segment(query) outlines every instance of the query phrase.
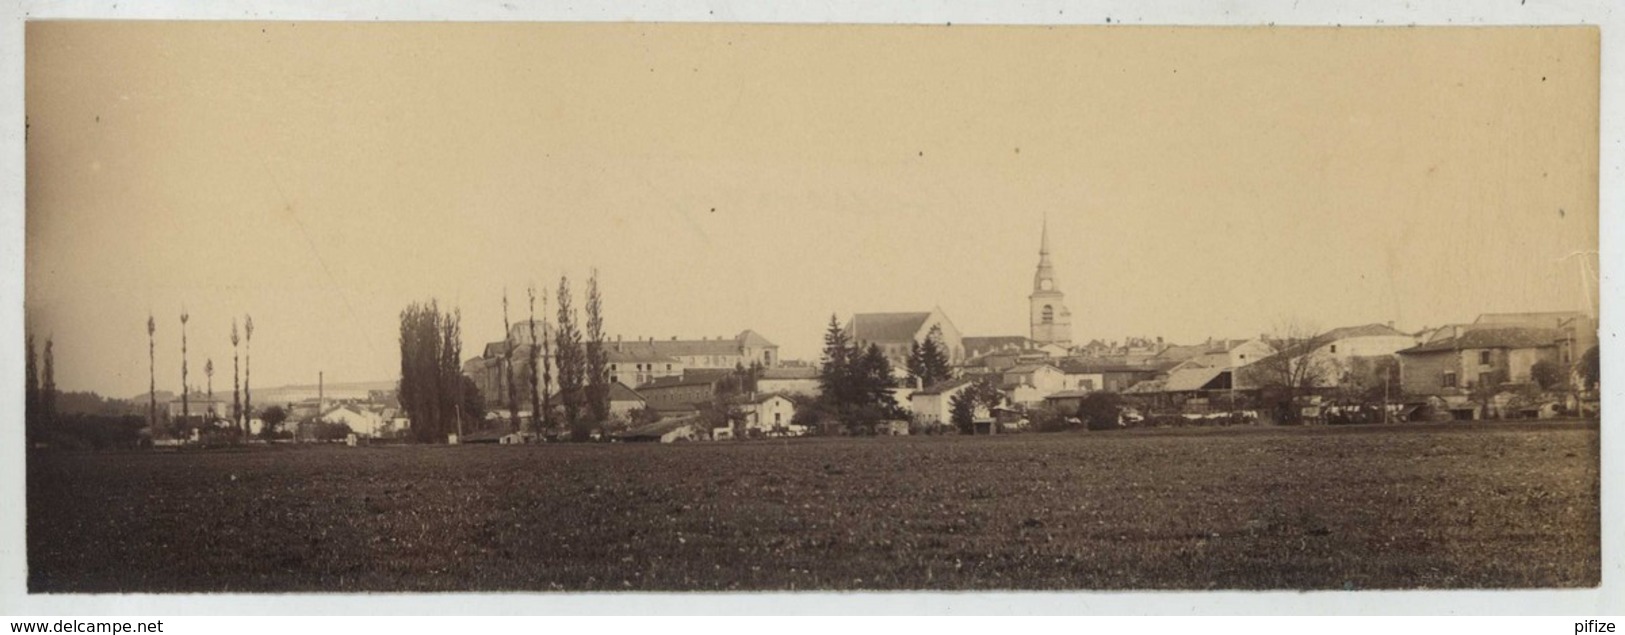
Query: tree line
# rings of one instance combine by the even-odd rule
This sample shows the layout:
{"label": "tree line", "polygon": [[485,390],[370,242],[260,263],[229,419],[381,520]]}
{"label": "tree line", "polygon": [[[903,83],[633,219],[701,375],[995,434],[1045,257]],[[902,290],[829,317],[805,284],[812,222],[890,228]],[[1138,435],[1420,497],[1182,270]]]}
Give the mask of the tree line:
{"label": "tree line", "polygon": [[[508,292],[502,294],[504,344],[499,362],[502,388],[496,396],[506,408],[510,430],[536,433],[561,427],[573,441],[584,441],[601,432],[610,415],[609,402],[610,383],[602,301],[597,271],[593,270],[587,281],[583,311],[577,309],[568,275],[561,277],[555,293],[556,307],[551,323],[546,316],[548,290],[537,291],[534,285],[528,287],[530,344],[522,365],[515,362],[520,346],[514,341]],[[401,374],[398,386],[401,405],[411,422],[413,439],[422,442],[444,442],[449,434],[471,430],[484,422],[487,404],[472,380],[461,373],[461,310],[441,311],[435,300],[410,305],[401,314]],[[523,401],[528,401],[532,415],[527,421],[519,415]],[[542,317],[538,320],[537,299],[542,298]]]}

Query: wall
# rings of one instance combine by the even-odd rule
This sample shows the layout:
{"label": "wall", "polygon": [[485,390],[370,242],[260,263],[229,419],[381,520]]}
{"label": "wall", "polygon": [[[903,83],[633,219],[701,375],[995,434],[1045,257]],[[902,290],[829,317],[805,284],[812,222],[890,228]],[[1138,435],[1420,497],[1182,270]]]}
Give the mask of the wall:
{"label": "wall", "polygon": [[1446,392],[1441,383],[1442,373],[1455,370],[1458,374],[1457,387],[1464,387],[1467,378],[1465,373],[1461,372],[1460,357],[1453,351],[1439,351],[1435,352],[1399,355],[1401,367],[1401,385],[1404,393],[1416,395],[1437,395]]}

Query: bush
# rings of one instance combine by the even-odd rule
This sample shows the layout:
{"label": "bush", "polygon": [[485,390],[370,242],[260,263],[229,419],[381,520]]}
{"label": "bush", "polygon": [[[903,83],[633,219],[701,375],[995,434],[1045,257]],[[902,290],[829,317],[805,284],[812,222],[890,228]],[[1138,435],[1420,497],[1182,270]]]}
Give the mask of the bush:
{"label": "bush", "polygon": [[1077,414],[1084,424],[1090,430],[1100,430],[1117,429],[1122,427],[1120,417],[1123,407],[1123,399],[1116,393],[1103,391],[1091,393],[1083,398],[1079,406]]}
{"label": "bush", "polygon": [[1561,387],[1568,382],[1568,373],[1557,363],[1550,360],[1540,360],[1531,366],[1531,378],[1543,390],[1553,390]]}
{"label": "bush", "polygon": [[59,414],[54,424],[41,429],[38,440],[52,447],[75,449],[100,449],[133,448],[142,445],[144,438],[142,430],[146,425],[146,418],[136,415],[115,416],[88,414]]}
{"label": "bush", "polygon": [[1040,432],[1058,432],[1072,430],[1080,427],[1079,421],[1067,415],[1049,408],[1041,407],[1029,410],[1028,417],[1033,430]]}

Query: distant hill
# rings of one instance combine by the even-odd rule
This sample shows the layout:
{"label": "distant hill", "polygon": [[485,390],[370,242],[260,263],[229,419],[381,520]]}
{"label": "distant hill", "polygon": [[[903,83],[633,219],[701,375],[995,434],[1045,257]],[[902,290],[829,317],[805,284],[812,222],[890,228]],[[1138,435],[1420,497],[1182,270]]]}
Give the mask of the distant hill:
{"label": "distant hill", "polygon": [[[155,394],[158,403],[162,404],[179,397],[176,393],[165,390],[158,390]],[[127,400],[128,402],[136,404],[145,404],[149,403],[149,393],[142,393]]]}
{"label": "distant hill", "polygon": [[[141,395],[138,400],[125,400],[103,397],[93,392],[68,391],[58,393],[56,397],[56,412],[67,414],[82,414],[116,416],[128,414],[145,414],[145,408],[148,403],[146,394]],[[159,391],[160,401],[165,401],[168,397],[165,392]]]}
{"label": "distant hill", "polygon": [[286,404],[316,398],[320,394],[329,399],[362,399],[368,397],[371,391],[392,391],[396,389],[396,382],[392,380],[377,381],[330,382],[319,388],[317,384],[304,384],[286,385],[266,388],[254,387],[252,391],[252,397],[255,404]]}
{"label": "distant hill", "polygon": [[[362,399],[368,397],[371,391],[394,391],[397,383],[393,380],[370,381],[331,382],[320,388],[315,384],[293,384],[267,387],[253,386],[251,396],[257,410],[259,406],[292,403],[318,397],[319,393],[330,399]],[[161,405],[177,398],[178,394],[160,389],[157,393],[157,400]],[[126,400],[128,404],[144,408],[148,401],[148,395],[144,393]],[[223,392],[217,388],[216,397],[228,400],[232,397],[228,386]]]}

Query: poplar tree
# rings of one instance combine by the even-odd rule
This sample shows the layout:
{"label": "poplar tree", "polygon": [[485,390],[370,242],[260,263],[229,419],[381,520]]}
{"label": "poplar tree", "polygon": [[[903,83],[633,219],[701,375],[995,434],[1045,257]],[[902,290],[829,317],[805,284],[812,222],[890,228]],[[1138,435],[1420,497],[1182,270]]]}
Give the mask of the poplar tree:
{"label": "poplar tree", "polygon": [[41,425],[53,428],[56,421],[56,402],[57,390],[54,378],[54,339],[49,337],[45,340],[43,355],[43,374],[40,398],[42,417]]}
{"label": "poplar tree", "polygon": [[483,418],[483,414],[469,407],[465,387],[466,378],[462,375],[460,366],[461,352],[460,308],[456,308],[439,319],[440,327],[440,341],[433,349],[438,355],[434,362],[438,371],[436,385],[438,389],[437,398],[441,402],[440,411],[453,415],[452,426],[458,425],[464,417],[477,417],[476,422]]}
{"label": "poplar tree", "polygon": [[147,331],[149,335],[149,431],[156,436],[158,430],[156,400],[155,367],[155,335],[156,325],[154,317],[149,313],[149,318],[147,324]]}
{"label": "poplar tree", "polygon": [[250,380],[251,374],[251,346],[254,324],[251,315],[245,315],[244,330],[244,365],[243,388],[243,414],[245,430],[252,417]]}
{"label": "poplar tree", "polygon": [[556,347],[555,358],[557,362],[560,398],[563,406],[566,425],[569,429],[573,440],[582,441],[589,439],[589,429],[581,425],[580,412],[584,400],[583,395],[585,364],[584,356],[581,346],[581,334],[576,324],[576,315],[572,305],[568,277],[563,275],[557,292],[558,303],[555,333]]}
{"label": "poplar tree", "polygon": [[212,358],[206,358],[205,371],[207,386],[207,390],[208,408],[206,412],[206,416],[211,426],[214,422],[215,418],[214,403],[212,395],[212,376],[214,373],[214,368],[212,362]]}
{"label": "poplar tree", "polygon": [[233,317],[230,335],[230,340],[233,346],[233,405],[232,416],[233,426],[238,428],[246,434],[249,430],[246,420],[242,415],[242,407],[240,387],[240,373],[238,348],[240,341],[237,318]]}
{"label": "poplar tree", "polygon": [[607,353],[604,343],[602,309],[597,270],[593,268],[588,281],[586,312],[586,329],[585,366],[587,377],[586,385],[587,407],[593,421],[601,426],[609,419],[609,387],[607,381]]}
{"label": "poplar tree", "polygon": [[506,288],[503,289],[502,302],[504,326],[504,350],[503,355],[504,377],[506,385],[506,401],[509,412],[510,423],[514,430],[519,430],[518,399],[517,388],[514,378],[514,372],[512,359],[515,342],[510,335],[511,327],[509,316],[509,301]]}
{"label": "poplar tree", "polygon": [[544,287],[540,295],[542,300],[542,314],[544,318],[544,328],[539,339],[541,347],[542,379],[540,386],[542,414],[538,420],[543,430],[551,429],[553,411],[552,406],[552,393],[554,358],[552,351],[552,343],[546,328],[545,316],[547,312],[547,291]]}
{"label": "poplar tree", "polygon": [[418,442],[445,443],[448,434],[459,432],[460,417],[483,418],[483,405],[470,381],[461,375],[460,362],[461,349],[460,310],[442,314],[435,300],[422,303],[412,303],[400,315],[401,374],[398,385],[398,397],[411,423],[411,437]]}
{"label": "poplar tree", "polygon": [[542,429],[544,418],[541,401],[541,394],[547,390],[546,384],[536,387],[539,351],[541,343],[538,336],[536,324],[536,290],[533,283],[527,289],[529,304],[529,316],[528,327],[530,338],[530,346],[528,350],[528,360],[529,375],[527,381],[530,385],[530,395],[532,410],[532,428],[538,431]]}
{"label": "poplar tree", "polygon": [[182,359],[181,372],[182,376],[181,395],[183,407],[181,422],[183,428],[189,421],[189,393],[187,355],[187,348],[186,325],[189,320],[189,313],[183,310],[180,316],[181,328],[181,345]]}
{"label": "poplar tree", "polygon": [[31,435],[37,433],[37,424],[40,417],[40,395],[41,389],[39,371],[37,364],[34,335],[30,331],[26,336],[26,381],[25,404],[25,429]]}

